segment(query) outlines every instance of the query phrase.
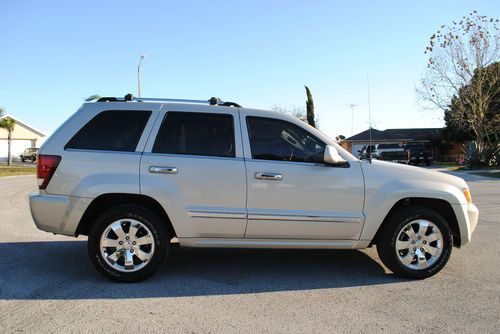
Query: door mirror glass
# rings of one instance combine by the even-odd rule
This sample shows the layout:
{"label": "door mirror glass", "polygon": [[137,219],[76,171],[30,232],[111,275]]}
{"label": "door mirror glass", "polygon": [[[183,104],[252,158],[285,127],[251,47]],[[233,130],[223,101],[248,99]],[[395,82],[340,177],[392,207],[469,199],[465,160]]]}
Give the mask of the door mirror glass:
{"label": "door mirror glass", "polygon": [[325,146],[324,157],[324,162],[328,164],[339,165],[337,164],[342,164],[346,162],[339,154],[334,146],[330,145]]}

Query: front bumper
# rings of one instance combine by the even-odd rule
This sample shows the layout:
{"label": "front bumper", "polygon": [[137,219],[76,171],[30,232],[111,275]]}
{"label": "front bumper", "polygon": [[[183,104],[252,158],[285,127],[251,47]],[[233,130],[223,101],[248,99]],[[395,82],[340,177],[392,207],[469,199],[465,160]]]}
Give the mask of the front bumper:
{"label": "front bumper", "polygon": [[462,246],[470,242],[473,233],[477,225],[478,221],[479,212],[477,207],[473,204],[454,204],[452,206],[456,216],[460,233],[461,246]]}
{"label": "front bumper", "polygon": [[92,200],[91,198],[85,198],[70,196],[39,194],[29,194],[30,209],[34,222],[38,229],[56,234],[61,234],[71,236],[75,236],[77,227],[85,211]]}

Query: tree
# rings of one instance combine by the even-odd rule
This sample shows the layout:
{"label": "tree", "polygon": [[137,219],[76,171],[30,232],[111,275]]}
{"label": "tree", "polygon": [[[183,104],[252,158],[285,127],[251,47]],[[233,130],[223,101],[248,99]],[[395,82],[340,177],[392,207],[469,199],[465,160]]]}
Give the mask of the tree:
{"label": "tree", "polygon": [[[454,136],[463,139],[473,139],[479,137],[483,137],[490,145],[499,140],[500,132],[500,61],[486,67],[476,70],[474,75],[468,84],[460,88],[458,94],[452,98],[451,102],[448,108],[445,112],[445,118],[446,126]],[[479,110],[484,113],[480,116],[473,114]],[[474,106],[481,102],[481,108]],[[479,96],[482,100],[478,101]]]}
{"label": "tree", "polygon": [[275,105],[271,108],[272,111],[289,114],[290,115],[302,121],[307,123],[307,116],[305,111],[304,108],[301,108],[294,106],[291,109]]}
{"label": "tree", "polygon": [[489,122],[490,114],[488,110],[494,98],[498,96],[500,73],[497,63],[500,57],[500,37],[498,24],[499,20],[480,15],[475,11],[457,22],[453,21],[451,26],[442,25],[436,33],[431,36],[425,53],[429,55],[427,66],[427,71],[417,89],[417,93],[424,107],[444,110],[447,124],[475,139],[479,146],[486,150],[495,145],[494,141],[495,133],[498,133],[498,123]]}
{"label": "tree", "polygon": [[[4,128],[7,132],[8,152],[7,165],[10,165],[12,160],[11,153],[12,133],[13,133],[15,125],[15,121],[11,118],[9,117],[5,117],[0,120],[0,128]],[[3,114],[3,110],[0,109],[0,116]]]}
{"label": "tree", "polygon": [[306,103],[307,121],[311,126],[316,127],[314,109],[314,105],[312,95],[309,88],[305,85],[306,93],[307,98]]}

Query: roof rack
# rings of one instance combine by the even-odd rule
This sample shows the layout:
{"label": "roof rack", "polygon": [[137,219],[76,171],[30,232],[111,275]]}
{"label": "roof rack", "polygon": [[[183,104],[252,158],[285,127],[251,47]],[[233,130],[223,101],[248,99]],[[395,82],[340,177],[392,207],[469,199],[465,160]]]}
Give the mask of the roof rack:
{"label": "roof rack", "polygon": [[124,98],[110,97],[102,97],[97,100],[97,102],[127,102],[131,101],[140,102],[164,102],[187,103],[191,103],[206,104],[214,106],[241,107],[242,106],[234,102],[224,102],[219,98],[213,97],[208,100],[199,100],[183,99],[161,98],[147,98],[135,97],[131,94],[127,94]]}

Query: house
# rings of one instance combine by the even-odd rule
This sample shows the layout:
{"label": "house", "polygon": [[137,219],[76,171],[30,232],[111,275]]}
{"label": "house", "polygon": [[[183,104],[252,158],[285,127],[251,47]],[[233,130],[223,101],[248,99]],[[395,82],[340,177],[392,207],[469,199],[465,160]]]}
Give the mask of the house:
{"label": "house", "polygon": [[442,128],[407,128],[379,130],[371,128],[371,140],[370,137],[370,129],[363,131],[344,140],[341,145],[355,156],[358,156],[359,152],[364,145],[385,143],[397,143],[403,145],[409,143],[427,143],[432,149],[435,157],[439,157],[444,161],[457,161],[464,158],[461,149],[461,143],[453,143],[447,147],[443,147],[439,144],[442,138]]}
{"label": "house", "polygon": [[[12,135],[12,141],[11,152],[13,160],[14,160],[27,148],[40,146],[45,136],[43,133],[22,121],[10,115],[1,116],[0,119],[7,118],[12,118],[15,122],[15,126]],[[8,134],[6,130],[0,127],[0,161],[6,162],[8,153]]]}

